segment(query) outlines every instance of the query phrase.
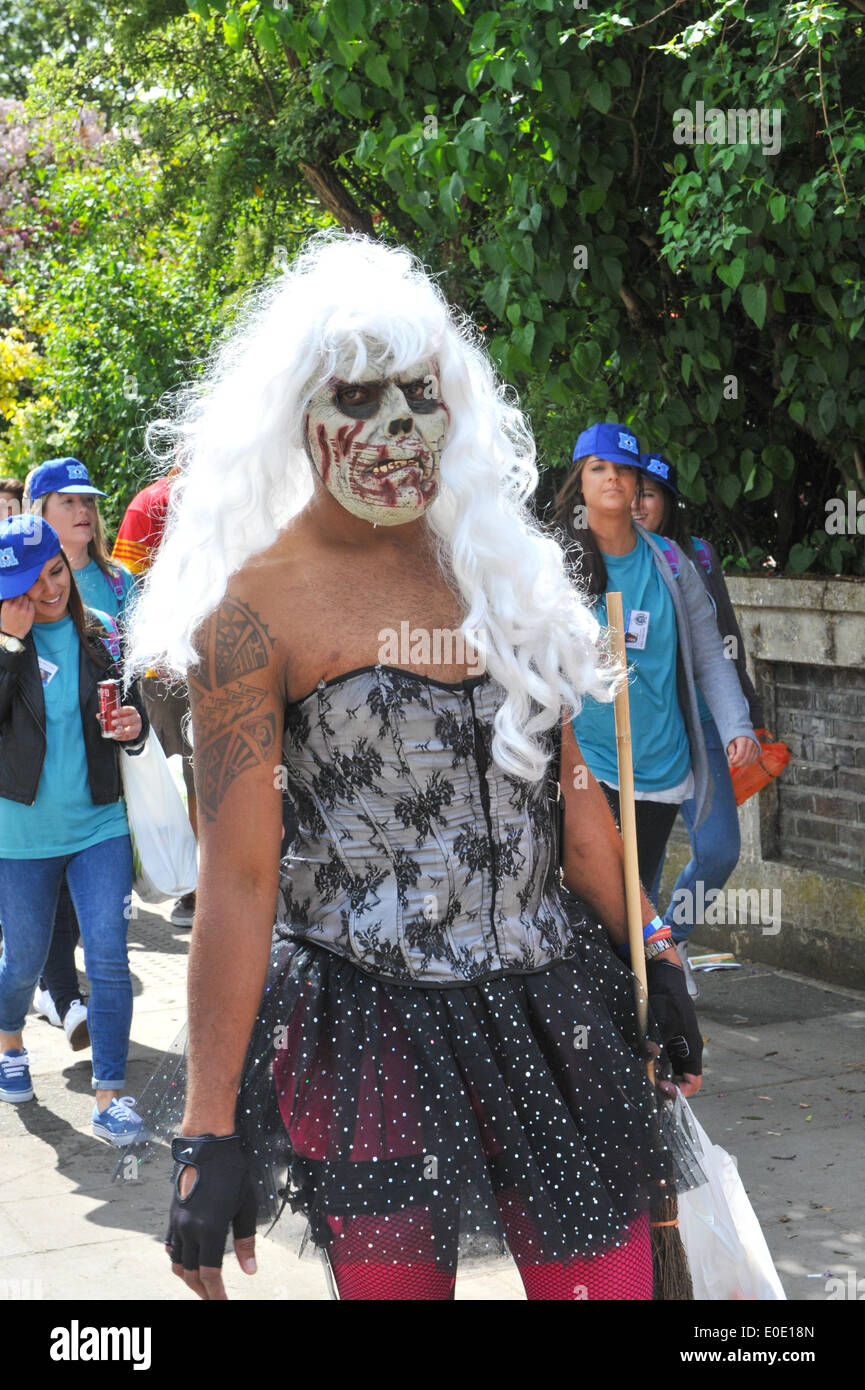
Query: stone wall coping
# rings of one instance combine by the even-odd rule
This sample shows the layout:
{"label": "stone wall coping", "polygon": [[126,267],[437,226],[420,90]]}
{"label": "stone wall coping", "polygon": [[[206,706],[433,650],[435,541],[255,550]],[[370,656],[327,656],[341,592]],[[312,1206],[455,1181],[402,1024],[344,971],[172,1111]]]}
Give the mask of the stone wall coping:
{"label": "stone wall coping", "polygon": [[[764,853],[784,853],[777,841],[779,786],[776,782],[740,807],[741,858],[727,887],[782,891],[783,925],[777,936],[735,925],[695,927],[695,940],[714,949],[733,950],[753,959],[865,989],[865,881],[853,871],[827,864],[816,849],[812,863],[762,857]],[[772,665],[837,668],[840,689],[861,690],[859,675],[853,682],[839,674],[845,670],[859,673],[865,665],[865,581],[830,577],[777,577],[729,574],[725,576],[742,632],[749,671],[767,697],[766,718],[781,738],[785,730],[776,728]],[[670,893],[677,874],[690,857],[690,846],[670,842],[665,873],[665,892]],[[810,679],[807,669],[795,679],[806,685]],[[760,662],[768,663],[768,671],[757,671]]]}
{"label": "stone wall coping", "polygon": [[724,575],[735,608],[792,609],[865,615],[865,581],[841,580],[829,578],[796,578]]}

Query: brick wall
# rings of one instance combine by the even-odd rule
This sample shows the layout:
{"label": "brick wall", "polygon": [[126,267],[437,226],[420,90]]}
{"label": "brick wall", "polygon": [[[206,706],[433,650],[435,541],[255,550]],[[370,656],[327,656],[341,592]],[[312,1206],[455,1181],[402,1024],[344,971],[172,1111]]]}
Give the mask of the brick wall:
{"label": "brick wall", "polygon": [[[790,745],[795,757],[782,776],[738,809],[743,852],[727,888],[781,893],[782,929],[774,936],[745,926],[700,926],[698,944],[865,991],[865,620],[865,579],[729,576],[728,586],[743,636],[750,674],[764,698],[766,726]],[[665,905],[690,852],[679,817],[668,855],[661,900]]]}
{"label": "brick wall", "polygon": [[865,672],[854,668],[775,662],[757,662],[757,673],[765,697],[768,728],[789,746],[794,758],[777,783],[772,845],[766,845],[768,856],[792,863],[809,863],[862,875],[865,870]]}

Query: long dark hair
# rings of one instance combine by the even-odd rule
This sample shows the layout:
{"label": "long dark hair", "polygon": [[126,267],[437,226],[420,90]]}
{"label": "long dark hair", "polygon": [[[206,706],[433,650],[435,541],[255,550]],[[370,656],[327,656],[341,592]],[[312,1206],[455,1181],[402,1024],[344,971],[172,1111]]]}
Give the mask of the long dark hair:
{"label": "long dark hair", "polygon": [[[62,549],[57,552],[66,567],[70,578],[68,609],[80,641],[96,664],[106,670],[112,668],[113,660],[101,639],[103,632],[102,626],[97,619],[90,616],[90,612],[85,607],[66,556]],[[0,615],[2,615],[2,605],[0,605]],[[0,616],[0,625],[2,625],[2,616]]]}
{"label": "long dark hair", "polygon": [[99,620],[91,616],[91,610],[86,609],[65,552],[59,551],[70,575],[70,589],[68,607],[80,641],[96,664],[108,670],[113,664],[113,660],[101,639],[104,634],[104,630]]}
{"label": "long dark hair", "polygon": [[[571,543],[572,559],[587,586],[590,596],[602,595],[607,589],[608,577],[602,552],[589,524],[578,526],[574,520],[577,507],[586,507],[581,482],[582,472],[589,456],[583,456],[575,461],[564,483],[555,496],[553,518]],[[686,522],[685,512],[670,489],[660,483],[665,506],[658,533],[673,541],[690,560],[696,561],[697,557]],[[637,499],[641,498],[644,475],[641,470],[635,470],[637,474]]]}
{"label": "long dark hair", "polygon": [[556,493],[552,515],[571,543],[568,554],[592,597],[603,594],[607,587],[608,577],[602,553],[589,525],[576,525],[575,514],[577,507],[586,508],[581,483],[582,472],[589,456],[583,456],[575,461],[563,485]]}
{"label": "long dark hair", "polygon": [[[657,479],[645,480],[655,482],[661,489],[664,504],[664,508],[658,533],[673,541],[686,556],[694,562],[697,558],[687,525],[685,509],[680,505],[673,491]],[[644,476],[641,471],[638,475],[638,488],[637,497],[641,499],[644,480]]]}

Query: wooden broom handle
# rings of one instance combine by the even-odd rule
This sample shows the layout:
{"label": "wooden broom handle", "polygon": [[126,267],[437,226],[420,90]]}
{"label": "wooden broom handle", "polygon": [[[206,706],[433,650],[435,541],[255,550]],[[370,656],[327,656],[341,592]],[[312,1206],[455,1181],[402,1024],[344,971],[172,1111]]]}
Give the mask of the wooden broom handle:
{"label": "wooden broom handle", "polygon": [[[643,937],[642,912],[634,797],[633,766],[630,725],[628,684],[625,680],[615,698],[615,716],[621,832],[624,850],[625,891],[631,966],[636,982],[635,988],[637,1019],[641,1036],[645,1039],[647,1031],[647,981]],[[611,631],[611,647],[617,663],[627,672],[623,608],[621,592],[611,592],[606,595],[608,624]],[[654,1065],[648,1062],[649,1079],[654,1082]]]}

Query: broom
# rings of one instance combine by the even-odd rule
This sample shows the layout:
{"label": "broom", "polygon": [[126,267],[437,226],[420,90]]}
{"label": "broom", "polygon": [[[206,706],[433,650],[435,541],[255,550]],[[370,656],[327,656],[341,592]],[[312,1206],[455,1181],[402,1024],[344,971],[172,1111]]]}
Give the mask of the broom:
{"label": "broom", "polygon": [[[625,888],[631,965],[634,975],[638,1029],[644,1044],[647,1036],[648,1006],[646,964],[643,946],[643,931],[635,815],[628,684],[625,680],[615,698],[615,715],[621,831],[624,850]],[[693,1289],[686,1255],[678,1230],[678,1205],[675,1188],[662,1178],[653,1192],[650,1205],[653,1269],[653,1299],[665,1301],[693,1301]],[[607,614],[612,640],[612,650],[621,669],[627,672],[622,597],[620,591],[607,594]],[[648,1080],[655,1085],[654,1060],[647,1061]]]}

